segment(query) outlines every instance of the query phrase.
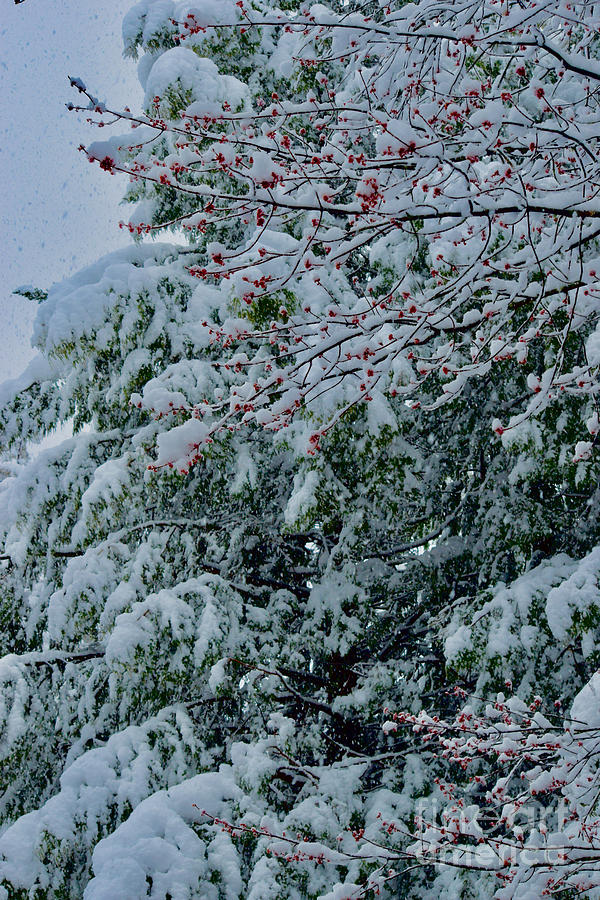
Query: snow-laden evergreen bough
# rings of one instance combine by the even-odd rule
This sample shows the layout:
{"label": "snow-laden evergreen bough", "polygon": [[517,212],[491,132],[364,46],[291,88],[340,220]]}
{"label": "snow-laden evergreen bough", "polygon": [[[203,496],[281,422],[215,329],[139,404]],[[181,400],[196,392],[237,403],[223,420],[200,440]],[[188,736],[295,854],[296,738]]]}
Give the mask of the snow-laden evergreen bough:
{"label": "snow-laden evergreen bough", "polygon": [[[142,1],[124,19],[125,50],[140,57],[145,111],[117,115],[135,127],[131,136],[92,145],[87,153],[109,171],[130,172],[131,228],[139,234],[169,225],[189,235],[188,245],[141,243],[111,255],[45,294],[28,292],[40,304],[33,338],[39,355],[1,394],[0,539],[0,892],[11,898],[299,900],[381,896],[415,898],[538,897],[554,873],[538,828],[534,856],[520,853],[516,828],[527,830],[535,803],[551,836],[560,793],[577,806],[576,826],[595,850],[596,719],[581,741],[589,790],[583,799],[574,780],[557,783],[595,695],[599,629],[598,464],[581,428],[597,429],[595,336],[596,8],[593,4],[393,4],[388,8]],[[551,780],[508,819],[498,807],[496,766],[515,765],[514,779],[530,770],[528,752]],[[518,718],[514,763],[494,757],[494,741],[510,714]],[[517,847],[501,884],[487,854],[504,837]],[[480,827],[454,828],[452,806],[468,799]],[[32,452],[42,437],[70,422],[74,436],[49,449]],[[593,898],[600,870],[593,851],[585,859],[585,890]],[[75,77],[72,82],[104,120],[105,109]],[[583,890],[572,855],[566,887]],[[470,744],[463,743],[468,715],[478,726]],[[500,690],[520,698],[484,706]]]}

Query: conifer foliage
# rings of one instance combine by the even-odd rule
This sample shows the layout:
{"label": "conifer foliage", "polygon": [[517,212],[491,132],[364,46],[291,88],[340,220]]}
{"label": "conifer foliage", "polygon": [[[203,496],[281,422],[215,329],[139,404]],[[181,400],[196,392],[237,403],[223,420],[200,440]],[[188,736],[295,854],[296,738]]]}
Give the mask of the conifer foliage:
{"label": "conifer foliage", "polygon": [[[591,2],[392,2],[388,4],[141,0],[124,19],[125,52],[139,58],[142,110],[112,110],[75,77],[76,105],[93,121],[121,132],[84,149],[92,164],[129,178],[131,244],[47,291],[25,291],[39,305],[33,340],[39,354],[21,377],[0,388],[0,900],[83,898],[87,900],[341,900],[345,898],[536,898],[548,894],[600,897],[598,665],[600,652],[598,409],[600,229],[598,5]],[[73,436],[42,450],[39,442],[61,425],[71,425]]]}

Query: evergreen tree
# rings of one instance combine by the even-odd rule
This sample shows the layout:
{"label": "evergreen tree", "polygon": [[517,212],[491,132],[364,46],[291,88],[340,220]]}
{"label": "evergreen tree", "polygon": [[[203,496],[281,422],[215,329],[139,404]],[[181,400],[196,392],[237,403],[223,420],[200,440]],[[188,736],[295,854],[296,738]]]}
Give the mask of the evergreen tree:
{"label": "evergreen tree", "polygon": [[[506,79],[531,107],[516,58],[501,72],[502,39],[489,36],[504,8],[478,4],[461,13],[430,3],[377,7],[204,3],[199,11],[181,3],[143,0],[124,19],[126,51],[139,53],[146,110],[118,115],[135,126],[132,135],[94,144],[87,152],[107,170],[131,173],[132,232],[184,229],[190,244],[136,243],[31,299],[40,302],[34,336],[39,355],[19,379],[3,387],[1,514],[0,885],[7,898],[214,898],[268,900],[386,896],[418,898],[493,896],[499,881],[462,849],[443,866],[413,844],[415,814],[430,817],[446,803],[448,777],[469,789],[460,759],[439,758],[436,732],[412,733],[423,706],[452,723],[463,691],[483,698],[511,686],[523,703],[538,695],[570,705],[598,668],[598,463],[580,439],[582,419],[594,433],[594,197],[580,220],[527,209],[540,237],[521,238],[524,211],[503,212],[504,194],[522,182],[513,172],[496,185],[497,151],[481,116],[487,111],[494,135],[527,166],[538,166],[537,153],[565,154],[573,142],[527,151],[516,103],[495,97]],[[379,189],[397,201],[401,188],[386,181],[385,121],[367,129],[391,102],[405,128],[417,58],[427,79],[441,40],[468,105],[402,136],[418,155],[400,154],[394,177],[422,182],[433,156],[427,128],[447,134],[449,164],[476,167],[479,197],[490,194],[502,207],[485,234],[486,255],[438,264],[440,215],[430,227],[420,193],[401,228],[380,205]],[[519,4],[501,27],[508,42],[526,46],[528,75],[565,92],[582,128],[595,116],[595,95],[559,77],[530,35],[544,23]],[[593,14],[582,4],[581,22],[557,49],[568,72],[593,77]],[[460,246],[476,217],[448,182],[446,216],[461,215],[443,238]],[[574,180],[575,162],[554,160],[534,181],[546,204],[553,177]],[[74,436],[25,460],[16,454],[67,422]],[[559,141],[546,110],[529,109],[538,138]],[[392,27],[409,47],[401,70],[386,50]],[[531,267],[531,256],[553,241],[552,277]],[[384,708],[407,712],[410,730],[382,729]],[[78,79],[72,81],[101,119],[107,112]],[[489,426],[530,402],[510,429]],[[571,13],[554,8],[545,34]],[[368,159],[376,159],[379,188],[369,183]],[[338,123],[354,109],[357,119],[347,135]],[[442,292],[441,321],[430,323]]]}

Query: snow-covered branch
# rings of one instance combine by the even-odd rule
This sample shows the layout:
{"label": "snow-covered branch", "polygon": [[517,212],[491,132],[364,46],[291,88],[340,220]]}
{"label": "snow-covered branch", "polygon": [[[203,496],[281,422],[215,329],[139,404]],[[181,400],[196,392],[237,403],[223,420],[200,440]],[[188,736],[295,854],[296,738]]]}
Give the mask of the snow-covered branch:
{"label": "snow-covered branch", "polygon": [[[126,172],[145,199],[146,221],[132,220],[127,227],[140,234],[173,225],[214,238],[202,241],[188,271],[220,297],[219,308],[203,322],[208,340],[224,350],[219,362],[238,376],[219,402],[201,396],[188,405],[158,393],[134,395],[133,402],[159,415],[177,411],[186,422],[159,441],[158,467],[172,464],[186,471],[217,432],[254,421],[276,432],[308,413],[305,448],[314,454],[324,433],[359,403],[397,396],[430,408],[457,398],[467,382],[508,361],[521,365],[530,395],[508,421],[493,421],[498,434],[515,427],[566,394],[580,398],[588,432],[596,433],[597,312],[600,257],[597,250],[600,178],[598,140],[600,68],[593,58],[598,17],[590,3],[532,5],[469,2],[460,8],[428,0],[417,5],[389,5],[364,13],[320,5],[291,12],[244,2],[165,21],[175,45],[147,76],[147,115],[105,109],[79,82],[76,86],[103,121],[129,121],[136,136],[91,144],[86,154],[107,170]],[[298,84],[286,94],[259,95],[208,59],[214,38],[230,34],[232,41],[250,41],[266,55],[276,83],[280,70]],[[161,215],[162,195],[179,196],[180,215],[167,219]],[[583,439],[574,450],[576,460],[589,456],[591,442]]]}

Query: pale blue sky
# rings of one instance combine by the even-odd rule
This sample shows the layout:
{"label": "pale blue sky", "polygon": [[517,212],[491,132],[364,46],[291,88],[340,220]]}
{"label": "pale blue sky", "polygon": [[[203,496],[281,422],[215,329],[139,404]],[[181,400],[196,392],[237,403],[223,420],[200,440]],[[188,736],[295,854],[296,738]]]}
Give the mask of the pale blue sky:
{"label": "pale blue sky", "polygon": [[0,381],[19,373],[31,354],[29,339],[34,308],[26,299],[11,296],[11,289],[26,283],[45,288],[129,240],[117,225],[124,212],[118,205],[126,184],[90,165],[76,147],[103,135],[101,131],[94,134],[82,117],[67,111],[64,104],[78,96],[68,86],[68,75],[80,76],[97,97],[117,105],[137,106],[142,98],[134,62],[122,58],[121,19],[134,0],[28,0],[16,6],[12,0],[0,1]]}

